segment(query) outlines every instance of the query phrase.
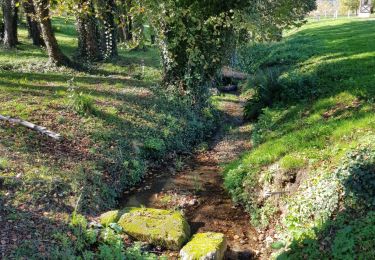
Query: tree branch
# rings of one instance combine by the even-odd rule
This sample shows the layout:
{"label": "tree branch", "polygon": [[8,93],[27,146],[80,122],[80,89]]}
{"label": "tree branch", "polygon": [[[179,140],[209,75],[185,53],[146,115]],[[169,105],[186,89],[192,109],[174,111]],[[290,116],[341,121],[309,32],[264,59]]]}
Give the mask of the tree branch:
{"label": "tree branch", "polygon": [[44,127],[36,125],[32,123],[25,121],[21,119],[13,118],[0,115],[0,121],[5,121],[13,124],[20,125],[35,131],[39,133],[47,136],[55,140],[61,140],[61,135],[52,131],[51,131]]}

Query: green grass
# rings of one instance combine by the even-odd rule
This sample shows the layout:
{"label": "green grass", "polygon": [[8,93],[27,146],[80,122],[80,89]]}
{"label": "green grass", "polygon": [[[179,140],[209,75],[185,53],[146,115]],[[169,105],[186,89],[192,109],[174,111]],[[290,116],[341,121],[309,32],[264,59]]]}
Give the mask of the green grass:
{"label": "green grass", "polygon": [[[252,150],[243,155],[241,159],[228,166],[225,172],[225,185],[235,200],[245,205],[252,214],[254,225],[264,218],[262,207],[267,207],[271,201],[259,200],[261,189],[266,186],[272,189],[283,189],[293,191],[289,196],[285,196],[275,205],[283,205],[287,208],[280,220],[280,225],[276,227],[279,231],[280,237],[287,242],[293,241],[297,248],[310,247],[303,238],[319,239],[319,227],[339,210],[340,204],[339,200],[334,199],[338,193],[337,186],[322,185],[326,183],[334,183],[334,171],[340,164],[343,157],[348,151],[375,137],[375,118],[374,114],[375,76],[373,69],[375,65],[375,46],[370,43],[375,34],[371,29],[375,24],[375,20],[344,19],[309,23],[300,29],[290,33],[282,42],[247,47],[244,52],[246,60],[241,67],[251,73],[272,68],[280,68],[276,88],[278,92],[272,106],[264,109],[256,124],[251,137],[254,145]],[[295,259],[318,255],[332,256],[335,252],[332,248],[321,250],[317,247],[307,255],[293,251]],[[284,183],[280,181],[279,175],[286,175],[290,170],[297,171],[297,183]],[[270,218],[280,218],[271,214]]]}
{"label": "green grass", "polygon": [[[186,103],[157,86],[161,78],[159,55],[157,48],[150,47],[145,51],[131,51],[119,46],[119,57],[109,62],[92,64],[88,72],[79,72],[66,68],[51,68],[46,66],[48,58],[44,50],[32,46],[25,28],[21,27],[19,36],[21,44],[14,50],[0,49],[0,115],[20,118],[38,124],[63,135],[63,141],[55,142],[23,127],[14,126],[0,122],[0,182],[0,201],[7,201],[7,206],[2,213],[24,211],[27,203],[26,211],[51,212],[51,216],[55,216],[58,211],[64,216],[72,212],[81,193],[79,209],[87,213],[95,213],[102,209],[113,207],[123,191],[141,181],[147,169],[162,161],[165,156],[175,151],[180,152],[189,151],[209,133],[215,117],[209,109],[203,114],[198,114]],[[63,51],[70,57],[74,56],[77,45],[76,34],[72,20],[56,18],[53,21],[58,41]]]}

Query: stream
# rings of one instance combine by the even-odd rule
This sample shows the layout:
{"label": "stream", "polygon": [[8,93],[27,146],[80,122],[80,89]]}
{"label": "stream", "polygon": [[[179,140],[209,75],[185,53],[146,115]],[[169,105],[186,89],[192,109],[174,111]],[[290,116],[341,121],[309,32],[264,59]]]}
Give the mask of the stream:
{"label": "stream", "polygon": [[[228,241],[228,251],[226,259],[254,259],[258,249],[257,232],[250,224],[250,216],[240,207],[235,205],[223,187],[223,180],[221,175],[222,165],[236,159],[243,152],[250,149],[250,136],[251,126],[245,123],[242,118],[244,102],[236,96],[222,96],[220,100],[220,109],[224,115],[221,126],[210,142],[207,151],[196,154],[185,161],[183,169],[177,172],[169,170],[159,170],[143,183],[142,187],[124,195],[121,207],[136,207],[141,206],[166,209],[182,209],[190,225],[193,234],[199,232],[219,232],[224,233]],[[167,252],[172,260],[177,258],[179,252]]]}

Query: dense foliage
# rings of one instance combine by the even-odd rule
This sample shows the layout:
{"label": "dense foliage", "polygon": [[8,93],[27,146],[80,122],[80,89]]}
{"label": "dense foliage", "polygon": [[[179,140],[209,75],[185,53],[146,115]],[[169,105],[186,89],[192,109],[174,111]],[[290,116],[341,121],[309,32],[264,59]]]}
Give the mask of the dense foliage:
{"label": "dense foliage", "polygon": [[200,106],[207,101],[207,86],[211,85],[220,68],[228,62],[236,48],[238,41],[249,40],[245,35],[255,35],[264,38],[272,38],[272,31],[277,30],[279,34],[283,30],[293,26],[300,25],[307,13],[315,8],[315,1],[250,1],[183,1],[177,1],[169,0],[162,3],[151,1],[147,2],[152,23],[158,35],[164,70],[164,81],[167,86],[173,86],[181,93],[190,95],[194,104]]}
{"label": "dense foliage", "polygon": [[292,0],[283,0],[279,1],[269,0],[265,1],[252,1],[245,11],[241,13],[242,25],[250,31],[252,35],[251,36],[254,40],[261,41],[281,40],[282,36],[284,30],[300,26],[305,22],[306,14],[316,9],[316,1]]}

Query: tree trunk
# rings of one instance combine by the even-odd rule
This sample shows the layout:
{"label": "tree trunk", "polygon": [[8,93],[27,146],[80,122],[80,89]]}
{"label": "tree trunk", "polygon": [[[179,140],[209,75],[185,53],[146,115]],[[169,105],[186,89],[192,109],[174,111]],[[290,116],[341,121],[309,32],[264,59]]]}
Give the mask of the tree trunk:
{"label": "tree trunk", "polygon": [[101,0],[103,21],[104,25],[103,24],[102,40],[103,44],[104,56],[107,60],[108,59],[118,55],[117,47],[117,37],[116,35],[117,31],[117,27],[115,23],[114,15],[116,8],[115,1],[113,0]]}
{"label": "tree trunk", "polygon": [[127,33],[127,41],[132,41],[133,39],[133,24],[132,17],[129,15],[127,18],[127,25],[126,29]]}
{"label": "tree trunk", "polygon": [[91,0],[80,0],[79,7],[81,10],[84,5],[88,5],[90,11],[77,14],[77,19],[76,17],[77,22],[78,42],[78,48],[79,56],[86,58],[91,61],[97,61],[102,59],[101,51],[98,36],[97,38],[98,33],[96,19],[92,14],[94,14],[94,6]]}
{"label": "tree trunk", "polygon": [[132,7],[132,0],[126,0],[126,4],[127,10],[126,9],[127,15],[127,21],[126,25],[127,37],[127,41],[132,41],[133,37],[133,25],[132,16],[130,15],[130,11]]}
{"label": "tree trunk", "polygon": [[26,16],[27,25],[29,36],[32,40],[33,45],[40,47],[41,46],[45,46],[44,42],[42,38],[41,33],[40,26],[36,20],[36,14],[34,5],[32,1],[33,0],[28,0],[23,2],[23,6]]}
{"label": "tree trunk", "polygon": [[19,8],[19,1],[17,0],[13,0],[14,4],[13,22],[13,37],[15,40],[16,44],[18,44],[19,43],[18,38],[18,24]]}
{"label": "tree trunk", "polygon": [[12,0],[3,0],[3,6],[4,26],[4,33],[3,44],[8,48],[13,48],[15,47],[17,43],[17,39],[15,36],[17,33],[15,26],[14,20],[15,10],[15,2]]}
{"label": "tree trunk", "polygon": [[2,20],[0,20],[0,41],[3,41],[4,35],[4,24]]}
{"label": "tree trunk", "polygon": [[151,45],[154,45],[156,42],[156,37],[155,33],[152,32],[150,35],[150,39]]}
{"label": "tree trunk", "polygon": [[122,0],[123,12],[124,12],[122,18],[121,16],[121,20],[123,28],[122,32],[124,36],[125,41],[131,41],[132,39],[132,19],[130,13],[130,11],[132,7],[132,0]]}
{"label": "tree trunk", "polygon": [[119,41],[121,42],[125,42],[127,39],[126,22],[125,16],[121,16],[120,18],[121,26],[120,24],[118,32],[119,36],[117,37],[119,37]]}
{"label": "tree trunk", "polygon": [[34,0],[34,4],[41,29],[43,39],[45,43],[50,63],[60,67],[64,65],[68,66],[72,65],[69,59],[62,52],[59,47],[53,31],[52,24],[49,14],[49,0]]}

